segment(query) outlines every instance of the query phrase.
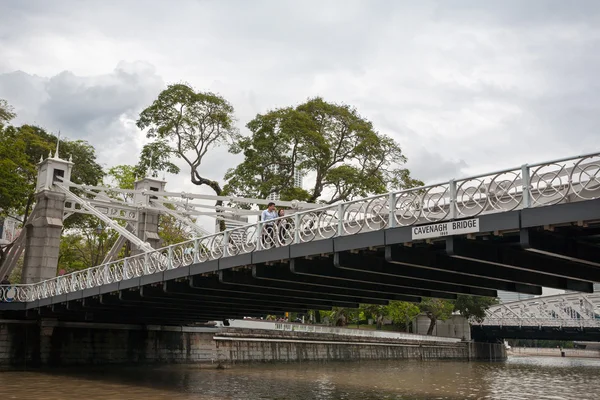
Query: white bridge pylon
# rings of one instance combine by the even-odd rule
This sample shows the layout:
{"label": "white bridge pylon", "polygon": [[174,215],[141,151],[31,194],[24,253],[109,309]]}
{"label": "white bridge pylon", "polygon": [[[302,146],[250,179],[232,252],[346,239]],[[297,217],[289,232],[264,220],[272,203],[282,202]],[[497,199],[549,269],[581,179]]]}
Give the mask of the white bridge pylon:
{"label": "white bridge pylon", "polygon": [[486,319],[478,325],[485,326],[535,327],[540,328],[548,327],[561,328],[565,327],[576,328],[600,328],[600,293],[569,293],[557,295],[537,297],[531,299],[495,305],[486,310]]}

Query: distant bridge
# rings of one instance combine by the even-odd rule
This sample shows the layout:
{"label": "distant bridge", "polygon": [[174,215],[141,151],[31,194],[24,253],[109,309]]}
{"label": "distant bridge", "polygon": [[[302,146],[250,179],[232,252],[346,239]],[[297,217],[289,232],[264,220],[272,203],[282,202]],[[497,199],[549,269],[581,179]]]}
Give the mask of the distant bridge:
{"label": "distant bridge", "polygon": [[490,308],[484,321],[472,327],[476,336],[482,336],[504,338],[522,338],[584,340],[600,340],[600,293],[585,294],[581,293],[568,293],[559,295],[539,297],[520,301],[496,305]]}
{"label": "distant bridge", "polygon": [[[239,227],[58,277],[31,284],[0,287],[0,312],[13,318],[55,317],[60,320],[175,324],[316,309],[329,309],[334,306],[355,307],[360,303],[385,304],[390,300],[420,301],[422,297],[455,298],[460,294],[495,297],[500,290],[540,295],[542,286],[591,293],[593,282],[600,282],[600,152],[510,169],[298,212],[275,221],[273,226],[260,222]],[[70,182],[54,180],[53,191],[69,194]],[[173,193],[155,191],[139,195],[166,198]],[[86,207],[86,201],[71,193],[68,198]]]}

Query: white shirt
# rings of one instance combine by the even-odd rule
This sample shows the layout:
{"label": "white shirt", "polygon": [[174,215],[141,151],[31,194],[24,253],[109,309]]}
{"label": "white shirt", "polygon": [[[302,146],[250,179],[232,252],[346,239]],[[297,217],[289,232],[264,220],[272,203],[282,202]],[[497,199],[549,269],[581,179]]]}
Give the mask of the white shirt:
{"label": "white shirt", "polygon": [[267,209],[263,211],[261,215],[261,220],[264,222],[266,222],[270,220],[278,218],[276,210],[270,211]]}

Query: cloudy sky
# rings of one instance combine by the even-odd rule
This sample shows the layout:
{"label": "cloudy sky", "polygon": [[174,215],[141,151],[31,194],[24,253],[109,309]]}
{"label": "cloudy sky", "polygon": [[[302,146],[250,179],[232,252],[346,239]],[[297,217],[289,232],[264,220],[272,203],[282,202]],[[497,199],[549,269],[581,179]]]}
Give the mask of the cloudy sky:
{"label": "cloudy sky", "polygon": [[[0,97],[10,102],[18,113],[17,123],[34,123],[73,139],[85,139],[97,147],[102,165],[134,163],[145,136],[133,125],[140,110],[147,106],[168,83],[187,82],[199,90],[217,91],[234,105],[240,129],[257,114],[273,108],[297,104],[312,96],[323,96],[326,100],[352,104],[380,130],[401,142],[414,177],[431,182],[600,149],[600,1],[418,1],[176,1],[20,1],[0,0]],[[221,149],[208,156],[202,172],[217,180],[239,160]],[[170,189],[192,191],[183,174],[169,183]]]}

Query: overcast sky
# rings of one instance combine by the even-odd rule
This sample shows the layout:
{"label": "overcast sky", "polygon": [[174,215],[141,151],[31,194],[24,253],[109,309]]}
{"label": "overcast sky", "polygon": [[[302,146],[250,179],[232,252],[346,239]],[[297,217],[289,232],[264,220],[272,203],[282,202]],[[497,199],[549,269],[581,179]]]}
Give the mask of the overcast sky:
{"label": "overcast sky", "polygon": [[[402,144],[414,177],[432,182],[600,149],[600,1],[358,1],[99,1],[0,1],[0,96],[13,105],[18,113],[17,123],[34,123],[73,139],[84,139],[96,146],[103,166],[134,162],[145,137],[134,125],[137,116],[169,83],[188,82],[198,89],[218,92],[233,104],[242,134],[248,132],[243,126],[257,114],[273,108],[297,104],[317,94],[329,101],[352,104],[382,132],[395,138]],[[220,180],[227,168],[239,161],[224,149],[207,156],[202,173]],[[184,173],[168,182],[170,189],[193,191]]]}

